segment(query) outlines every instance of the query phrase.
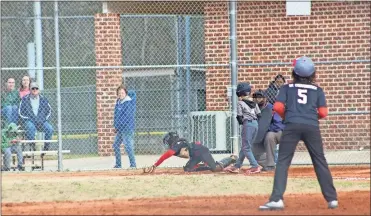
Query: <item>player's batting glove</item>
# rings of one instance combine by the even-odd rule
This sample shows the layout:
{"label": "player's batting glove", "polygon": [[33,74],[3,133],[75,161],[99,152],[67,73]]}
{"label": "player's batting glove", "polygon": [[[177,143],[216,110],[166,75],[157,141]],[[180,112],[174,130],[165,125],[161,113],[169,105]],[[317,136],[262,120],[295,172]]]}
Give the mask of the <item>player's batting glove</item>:
{"label": "player's batting glove", "polygon": [[146,173],[153,173],[155,170],[156,169],[156,165],[151,165],[153,166],[143,168],[143,172]]}

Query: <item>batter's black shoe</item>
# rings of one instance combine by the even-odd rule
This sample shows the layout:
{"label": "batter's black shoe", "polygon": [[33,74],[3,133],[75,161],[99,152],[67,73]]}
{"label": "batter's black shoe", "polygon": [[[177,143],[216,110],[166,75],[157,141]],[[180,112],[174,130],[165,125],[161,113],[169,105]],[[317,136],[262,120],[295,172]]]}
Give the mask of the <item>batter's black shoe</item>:
{"label": "batter's black shoe", "polygon": [[263,211],[268,210],[282,210],[284,209],[284,205],[283,200],[280,199],[280,200],[276,202],[274,201],[270,201],[259,207],[259,210]]}
{"label": "batter's black shoe", "polygon": [[265,166],[267,167],[262,167],[264,168],[260,171],[265,172],[274,172],[275,171],[275,167],[273,166]]}

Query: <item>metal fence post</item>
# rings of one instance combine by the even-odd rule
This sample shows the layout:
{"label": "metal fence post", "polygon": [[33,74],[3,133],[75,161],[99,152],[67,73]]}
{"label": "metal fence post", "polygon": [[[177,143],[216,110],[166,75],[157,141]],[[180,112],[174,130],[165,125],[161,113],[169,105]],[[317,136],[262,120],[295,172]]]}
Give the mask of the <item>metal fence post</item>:
{"label": "metal fence post", "polygon": [[236,94],[237,78],[237,49],[236,26],[236,22],[237,2],[235,1],[230,1],[229,4],[230,27],[230,58],[231,75],[232,97],[232,117],[231,121],[232,125],[232,136],[233,154],[237,155],[238,153],[238,125],[236,117],[237,117],[237,98]]}
{"label": "metal fence post", "polygon": [[[187,66],[186,69],[186,92],[187,98],[186,96],[187,106],[187,127],[186,134],[188,139],[191,139],[190,129],[189,127],[190,123],[189,122],[191,105],[190,103],[191,85],[191,81],[190,66]],[[191,47],[191,44],[190,39],[191,41],[190,34],[191,34],[190,29],[190,16],[185,16],[185,46],[186,64],[189,65],[190,65],[190,55],[191,55],[190,51]]]}
{"label": "metal fence post", "polygon": [[[35,63],[36,58],[35,53],[35,43],[31,42],[27,44],[27,67],[31,68],[35,68],[36,66],[36,61]],[[30,69],[29,68],[28,73],[31,79],[35,80],[36,76],[35,70],[34,69]]]}
{"label": "metal fence post", "polygon": [[39,68],[37,71],[37,77],[36,75],[37,82],[41,91],[44,90],[43,66],[43,44],[42,33],[41,6],[41,2],[39,1],[35,1],[34,4],[34,10],[35,16],[34,25],[36,52],[36,64],[37,68]]}
{"label": "metal fence post", "polygon": [[[182,94],[181,96],[182,80],[182,68],[178,66],[177,68],[176,66],[176,89],[177,111],[176,113],[178,125],[177,123],[177,130],[178,134],[182,133],[183,131],[183,124],[184,126],[183,119],[183,115],[181,106],[181,102]],[[177,55],[177,65],[181,65],[182,63],[182,17],[177,15],[176,20],[176,43],[177,51],[176,49]]]}
{"label": "metal fence post", "polygon": [[58,1],[56,0],[54,4],[54,10],[55,38],[55,42],[56,62],[56,67],[57,97],[57,113],[58,117],[57,121],[58,129],[58,144],[59,142],[58,149],[58,171],[63,171],[63,160],[62,155],[63,157],[62,150],[62,141],[61,110],[61,97],[60,70],[60,65],[59,44],[59,30],[58,5]]}

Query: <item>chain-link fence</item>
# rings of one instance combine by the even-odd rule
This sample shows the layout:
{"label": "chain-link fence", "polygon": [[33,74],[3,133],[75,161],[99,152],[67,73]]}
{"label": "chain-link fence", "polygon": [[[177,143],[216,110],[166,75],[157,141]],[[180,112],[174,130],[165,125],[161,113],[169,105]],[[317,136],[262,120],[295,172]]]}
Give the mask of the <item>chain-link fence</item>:
{"label": "chain-link fence", "polygon": [[[45,156],[44,169],[110,169],[115,163],[113,144],[115,135],[113,125],[114,109],[116,101],[116,89],[121,82],[136,95],[134,146],[138,168],[155,162],[165,149],[162,143],[162,136],[169,131],[175,131],[190,140],[200,140],[211,150],[217,160],[239,150],[233,149],[232,118],[230,35],[229,8],[226,2],[57,2],[58,14],[54,2],[1,2],[1,92],[6,93],[8,78],[14,78],[17,91],[21,86],[21,79],[27,75],[39,84],[41,95],[48,99],[51,109],[51,117],[47,120],[53,128],[52,141],[49,150],[56,153]],[[268,102],[273,103],[280,87],[291,79],[290,62],[299,55],[306,54],[316,59],[319,84],[325,89],[331,115],[322,122],[321,127],[330,164],[369,163],[369,125],[366,121],[369,115],[369,56],[363,48],[370,45],[366,35],[348,35],[346,21],[330,26],[342,17],[317,17],[316,12],[321,5],[313,2],[313,18],[288,18],[274,10],[283,9],[285,3],[250,3],[238,2],[237,15],[238,80],[251,82],[253,90],[262,89],[266,91]],[[350,11],[355,16],[348,18],[359,27],[351,31],[367,32],[371,20],[357,16],[364,11]],[[312,162],[301,144],[294,159],[293,164],[308,164]],[[170,159],[162,165],[179,167],[184,165],[184,160]],[[322,35],[322,29],[339,27],[333,37]],[[310,26],[316,34],[312,40],[306,26]],[[344,4],[356,9],[363,6],[350,2]],[[7,125],[8,119],[2,114],[2,129]],[[20,117],[17,123],[23,126],[22,130],[28,132]],[[123,156],[123,167],[128,167],[128,159]],[[290,25],[302,30],[296,32]],[[113,72],[120,68],[119,76]],[[60,147],[67,152],[60,154]],[[41,147],[45,144],[41,142],[36,145]],[[264,16],[261,10],[267,10]],[[330,52],[335,54],[321,55]]]}

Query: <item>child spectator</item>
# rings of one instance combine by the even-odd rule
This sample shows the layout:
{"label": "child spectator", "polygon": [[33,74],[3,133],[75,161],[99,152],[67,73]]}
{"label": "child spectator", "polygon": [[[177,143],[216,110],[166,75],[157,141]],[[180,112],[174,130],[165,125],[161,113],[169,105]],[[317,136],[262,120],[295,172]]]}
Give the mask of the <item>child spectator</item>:
{"label": "child spectator", "polygon": [[4,162],[3,160],[4,165],[1,171],[10,171],[11,167],[11,157],[13,151],[17,154],[18,166],[17,166],[19,171],[24,171],[23,164],[23,159],[22,150],[19,144],[18,133],[18,127],[15,123],[11,123],[6,128],[1,131],[2,133],[1,146],[1,150],[4,155]]}

